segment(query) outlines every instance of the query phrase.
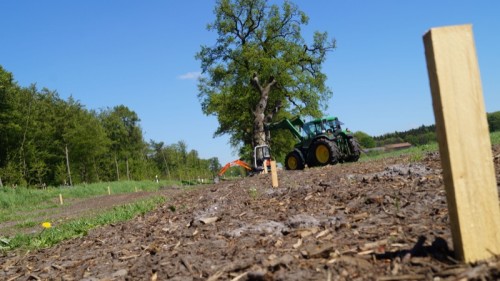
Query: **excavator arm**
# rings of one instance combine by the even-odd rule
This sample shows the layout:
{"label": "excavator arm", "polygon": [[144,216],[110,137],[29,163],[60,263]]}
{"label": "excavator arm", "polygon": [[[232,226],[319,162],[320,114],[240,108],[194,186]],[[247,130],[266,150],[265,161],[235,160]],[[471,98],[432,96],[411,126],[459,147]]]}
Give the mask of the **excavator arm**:
{"label": "excavator arm", "polygon": [[228,163],[219,171],[218,175],[219,177],[223,175],[230,167],[236,166],[240,166],[244,168],[249,171],[252,171],[252,168],[246,162],[239,160],[235,160],[233,161]]}

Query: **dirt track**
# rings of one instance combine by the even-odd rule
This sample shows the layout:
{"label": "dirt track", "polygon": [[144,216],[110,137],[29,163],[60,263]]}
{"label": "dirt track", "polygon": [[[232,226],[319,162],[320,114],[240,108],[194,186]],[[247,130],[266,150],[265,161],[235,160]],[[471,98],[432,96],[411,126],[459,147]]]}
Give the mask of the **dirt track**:
{"label": "dirt track", "polygon": [[[500,278],[500,258],[472,266],[457,263],[453,257],[447,210],[438,154],[429,154],[421,162],[411,162],[404,157],[365,163],[357,163],[310,169],[296,172],[279,171],[280,188],[271,188],[270,176],[264,175],[199,187],[189,191],[176,188],[167,188],[161,191],[169,200],[163,207],[128,222],[96,229],[84,237],[70,240],[52,248],[28,253],[10,253],[0,258],[0,280],[282,280],[446,280],[475,279],[496,280]],[[500,146],[494,149],[497,178],[500,178]]]}

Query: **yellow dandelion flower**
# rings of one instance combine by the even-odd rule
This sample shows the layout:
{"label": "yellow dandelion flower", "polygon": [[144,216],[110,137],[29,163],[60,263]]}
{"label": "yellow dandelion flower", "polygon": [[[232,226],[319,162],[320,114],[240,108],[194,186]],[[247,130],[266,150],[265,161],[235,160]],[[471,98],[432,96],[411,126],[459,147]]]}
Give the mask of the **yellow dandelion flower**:
{"label": "yellow dandelion flower", "polygon": [[53,227],[52,226],[50,222],[44,222],[43,224],[42,222],[42,227],[46,229],[49,228]]}

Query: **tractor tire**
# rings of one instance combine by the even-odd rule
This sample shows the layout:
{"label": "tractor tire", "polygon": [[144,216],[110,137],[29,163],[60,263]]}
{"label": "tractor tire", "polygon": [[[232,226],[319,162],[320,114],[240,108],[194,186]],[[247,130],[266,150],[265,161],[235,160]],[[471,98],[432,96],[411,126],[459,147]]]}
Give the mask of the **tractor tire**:
{"label": "tractor tire", "polygon": [[309,161],[308,161],[311,166],[322,166],[330,164],[334,164],[338,163],[340,156],[339,150],[335,143],[326,139],[319,139],[313,143],[308,154],[309,156]]}
{"label": "tractor tire", "polygon": [[349,141],[349,146],[351,153],[347,158],[347,162],[356,162],[359,160],[361,152],[361,147],[355,138],[351,138]]}
{"label": "tractor tire", "polygon": [[285,159],[285,168],[288,170],[303,170],[305,166],[304,159],[301,152],[297,150],[291,151],[293,152],[288,153]]}

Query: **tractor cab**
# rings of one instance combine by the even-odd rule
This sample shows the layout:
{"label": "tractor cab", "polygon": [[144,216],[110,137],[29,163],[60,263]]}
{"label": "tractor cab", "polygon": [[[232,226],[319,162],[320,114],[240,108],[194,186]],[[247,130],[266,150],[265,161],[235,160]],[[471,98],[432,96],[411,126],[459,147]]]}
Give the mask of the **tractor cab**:
{"label": "tractor cab", "polygon": [[342,130],[340,126],[344,124],[339,121],[337,117],[325,117],[327,118],[317,119],[303,124],[302,131],[302,135],[305,139],[309,139],[322,134],[332,134],[336,135]]}
{"label": "tractor cab", "polygon": [[324,120],[324,125],[327,131],[331,131],[332,133],[337,134],[342,131],[342,129],[341,125],[345,125],[335,117],[336,118],[330,119],[331,118],[325,119]]}

